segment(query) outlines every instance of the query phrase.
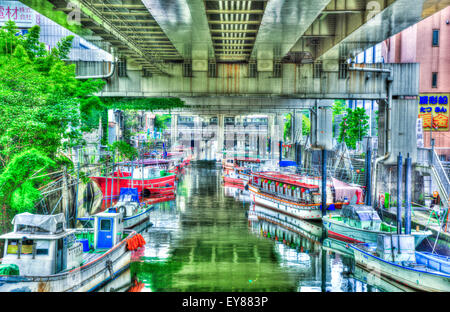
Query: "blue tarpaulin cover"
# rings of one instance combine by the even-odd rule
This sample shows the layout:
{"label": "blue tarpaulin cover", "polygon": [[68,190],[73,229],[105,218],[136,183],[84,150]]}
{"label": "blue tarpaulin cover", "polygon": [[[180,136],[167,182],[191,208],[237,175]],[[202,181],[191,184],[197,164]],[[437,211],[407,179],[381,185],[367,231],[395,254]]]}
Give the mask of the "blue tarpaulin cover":
{"label": "blue tarpaulin cover", "polygon": [[120,190],[119,201],[124,202],[138,202],[139,204],[139,199],[138,190],[137,188],[120,188]]}
{"label": "blue tarpaulin cover", "polygon": [[297,166],[297,163],[294,161],[280,161],[279,164],[280,167]]}

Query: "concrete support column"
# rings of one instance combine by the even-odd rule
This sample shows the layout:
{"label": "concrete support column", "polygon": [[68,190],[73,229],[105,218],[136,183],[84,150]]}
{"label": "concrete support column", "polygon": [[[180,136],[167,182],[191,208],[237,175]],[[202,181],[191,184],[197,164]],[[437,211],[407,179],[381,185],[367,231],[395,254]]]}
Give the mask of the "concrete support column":
{"label": "concrete support column", "polygon": [[216,158],[217,160],[221,160],[223,158],[224,140],[224,115],[222,114],[220,114],[216,117],[218,118],[217,127],[217,149]]}
{"label": "concrete support column", "polygon": [[[280,113],[278,114],[277,115],[277,135],[276,148],[278,156],[277,158],[278,160],[280,156],[279,153],[280,149],[278,145],[280,140],[281,141],[282,141],[284,145],[284,113]],[[283,159],[285,158],[284,155],[283,155]],[[283,154],[284,154],[284,148],[283,150]]]}
{"label": "concrete support column", "polygon": [[268,137],[270,140],[270,150],[268,156],[269,159],[273,159],[274,157],[274,149],[276,145],[273,143],[276,141],[275,130],[275,124],[276,116],[274,115],[269,115],[268,118]]}
{"label": "concrete support column", "polygon": [[291,135],[293,143],[298,142],[300,142],[302,138],[302,120],[303,114],[298,110],[294,110],[291,121]]}
{"label": "concrete support column", "polygon": [[171,128],[170,139],[171,147],[173,147],[176,143],[178,140],[178,123],[177,125],[178,119],[178,114],[171,113]]}
{"label": "concrete support column", "polygon": [[199,160],[201,159],[201,149],[200,145],[201,137],[201,126],[200,117],[198,116],[194,116],[194,137],[193,135],[194,141],[194,152],[196,156],[196,159]]}

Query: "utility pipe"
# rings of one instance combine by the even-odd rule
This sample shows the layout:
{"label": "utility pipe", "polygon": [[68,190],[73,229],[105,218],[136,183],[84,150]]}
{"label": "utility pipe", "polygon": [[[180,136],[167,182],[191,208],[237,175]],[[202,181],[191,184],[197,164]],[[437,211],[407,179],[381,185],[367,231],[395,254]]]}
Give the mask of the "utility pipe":
{"label": "utility pipe", "polygon": [[111,65],[112,65],[111,70],[108,74],[104,75],[99,75],[81,76],[76,76],[75,78],[80,80],[91,79],[108,79],[112,77],[114,75],[116,67],[116,62],[112,62]]}
{"label": "utility pipe", "polygon": [[402,200],[401,195],[402,177],[402,173],[403,165],[401,152],[397,157],[397,212],[397,234],[402,234]]}
{"label": "utility pipe", "polygon": [[411,179],[411,173],[412,163],[408,153],[405,163],[406,170],[405,171],[405,234],[410,235],[411,233]]}
{"label": "utility pipe", "polygon": [[322,216],[324,216],[326,215],[327,205],[326,195],[327,189],[326,187],[327,177],[326,165],[327,161],[327,151],[326,149],[322,149],[322,188],[321,192],[322,198]]}

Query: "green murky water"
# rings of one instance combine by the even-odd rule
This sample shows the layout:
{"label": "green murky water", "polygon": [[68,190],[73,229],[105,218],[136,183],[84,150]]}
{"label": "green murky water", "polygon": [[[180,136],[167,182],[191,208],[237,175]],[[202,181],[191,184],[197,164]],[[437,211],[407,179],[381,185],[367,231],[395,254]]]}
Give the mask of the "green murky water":
{"label": "green murky water", "polygon": [[[145,249],[137,260],[131,263],[131,275],[144,285],[141,291],[160,292],[171,291],[180,292],[215,291],[281,291],[286,292],[309,291],[377,291],[383,287],[376,288],[365,283],[370,277],[365,273],[354,269],[351,258],[338,253],[323,250],[314,235],[303,229],[289,229],[279,224],[263,220],[254,221],[249,218],[249,209],[253,210],[251,205],[242,201],[245,197],[241,190],[223,186],[221,182],[221,169],[212,163],[207,164],[191,164],[179,184],[175,201],[161,204],[151,215],[152,226],[141,233],[147,242]],[[347,274],[351,266],[356,275]]]}

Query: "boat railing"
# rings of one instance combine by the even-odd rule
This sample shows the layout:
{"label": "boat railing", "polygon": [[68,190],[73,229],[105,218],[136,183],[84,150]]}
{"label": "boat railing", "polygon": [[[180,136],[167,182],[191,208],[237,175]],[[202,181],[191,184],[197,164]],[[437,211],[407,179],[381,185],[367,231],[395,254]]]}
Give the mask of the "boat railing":
{"label": "boat railing", "polygon": [[[107,251],[81,266],[68,271],[64,271],[56,274],[43,276],[24,276],[27,280],[35,282],[43,282],[60,281],[58,289],[71,291],[83,286],[85,284],[89,283],[90,280],[94,279],[99,272],[105,268],[112,276],[113,272],[113,263],[123,256],[126,252],[127,244],[126,245],[127,240],[123,238],[123,240]],[[94,229],[77,229],[77,233],[90,233],[94,231]],[[124,230],[123,233],[129,236],[137,234],[136,232],[131,230]],[[52,289],[52,291],[59,291],[56,289]]]}
{"label": "boat railing", "polygon": [[[272,191],[263,189],[262,188],[258,188],[261,193],[263,193],[277,197],[289,201],[299,204],[312,205],[314,205],[314,203],[308,202],[305,200],[296,198],[289,196],[284,195],[277,192]],[[321,204],[316,204],[319,205]]]}

